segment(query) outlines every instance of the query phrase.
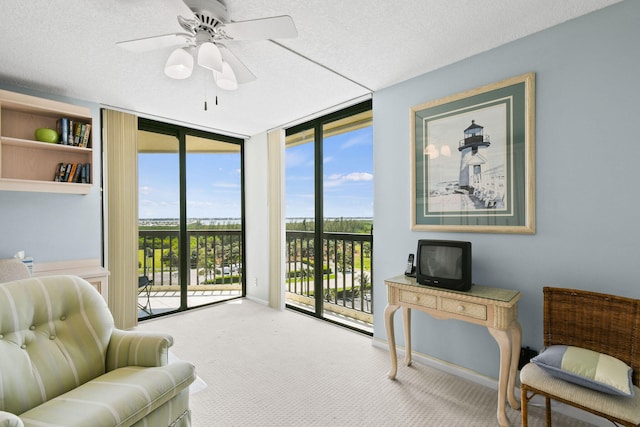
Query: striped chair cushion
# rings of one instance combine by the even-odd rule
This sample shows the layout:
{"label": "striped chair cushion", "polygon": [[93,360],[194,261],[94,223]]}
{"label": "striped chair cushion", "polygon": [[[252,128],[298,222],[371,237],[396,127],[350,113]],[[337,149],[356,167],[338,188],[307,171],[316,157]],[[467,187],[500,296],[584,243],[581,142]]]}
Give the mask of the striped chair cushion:
{"label": "striped chair cushion", "polygon": [[607,394],[567,382],[552,375],[534,363],[528,363],[522,369],[520,375],[521,382],[552,396],[556,396],[561,399],[567,400],[602,413],[614,415],[635,425],[640,423],[640,389],[634,385],[635,390],[634,397],[630,397],[618,396]]}
{"label": "striped chair cushion", "polygon": [[[188,394],[188,385],[195,380],[195,371],[193,365],[187,362],[178,361],[162,367],[147,368],[143,367],[131,367],[119,368],[105,374],[20,415],[26,427],[52,427],[62,426],[71,427],[90,426],[95,427],[130,426],[152,412],[185,389]],[[175,419],[180,413],[169,414],[169,419]],[[164,411],[171,409],[170,404]],[[184,412],[186,408],[179,408]]]}

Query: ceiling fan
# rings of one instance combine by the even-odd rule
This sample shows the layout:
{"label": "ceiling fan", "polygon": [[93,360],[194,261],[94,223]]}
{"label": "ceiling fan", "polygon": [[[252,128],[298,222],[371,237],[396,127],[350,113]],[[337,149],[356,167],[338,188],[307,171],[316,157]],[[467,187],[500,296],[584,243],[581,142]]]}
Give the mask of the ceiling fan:
{"label": "ceiling fan", "polygon": [[174,79],[186,79],[192,74],[194,63],[194,53],[198,65],[212,71],[217,86],[226,90],[234,90],[241,84],[255,80],[256,76],[237,58],[224,43],[228,41],[259,40],[297,37],[297,30],[291,17],[287,15],[235,22],[230,20],[226,7],[220,0],[183,0],[193,13],[191,17],[177,16],[178,21],[184,32],[174,33],[118,42],[117,45],[134,52],[143,52],[158,49],[177,46],[167,60],[164,71],[167,76]]}

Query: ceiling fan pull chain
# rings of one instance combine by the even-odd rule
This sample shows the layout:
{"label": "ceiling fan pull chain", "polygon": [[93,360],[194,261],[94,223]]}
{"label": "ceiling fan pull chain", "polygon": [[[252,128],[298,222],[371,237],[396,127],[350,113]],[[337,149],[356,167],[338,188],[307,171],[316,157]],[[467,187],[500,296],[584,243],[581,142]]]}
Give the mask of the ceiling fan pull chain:
{"label": "ceiling fan pull chain", "polygon": [[207,101],[207,92],[206,85],[207,81],[206,77],[203,81],[204,102],[204,111],[206,111],[208,110]]}

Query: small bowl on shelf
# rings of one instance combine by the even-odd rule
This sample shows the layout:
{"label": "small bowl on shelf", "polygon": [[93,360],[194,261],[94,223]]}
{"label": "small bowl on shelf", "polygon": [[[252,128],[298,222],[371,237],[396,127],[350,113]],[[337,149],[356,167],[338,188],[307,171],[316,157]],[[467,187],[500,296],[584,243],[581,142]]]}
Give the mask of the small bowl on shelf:
{"label": "small bowl on shelf", "polygon": [[35,132],[35,137],[36,141],[51,143],[57,143],[59,140],[59,136],[57,131],[49,128],[38,128]]}

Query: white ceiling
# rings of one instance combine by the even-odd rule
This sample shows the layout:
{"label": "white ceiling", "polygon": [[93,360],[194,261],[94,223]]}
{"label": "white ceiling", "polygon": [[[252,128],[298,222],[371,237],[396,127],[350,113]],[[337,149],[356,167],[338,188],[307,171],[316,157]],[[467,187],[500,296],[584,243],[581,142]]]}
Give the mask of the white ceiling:
{"label": "white ceiling", "polygon": [[[615,3],[621,0],[231,0],[225,1],[231,20],[238,21],[281,15],[291,15],[300,34],[294,39],[233,42],[227,44],[257,77],[256,81],[242,85],[234,92],[215,90],[211,74],[198,67],[188,80],[172,80],[163,74],[164,64],[172,48],[137,54],[116,46],[116,42],[182,31],[175,17],[179,14],[190,16],[188,7],[180,0],[1,0],[0,5],[0,82],[90,101],[150,117],[237,136],[250,136],[304,119],[321,111],[327,111],[365,99],[373,92]],[[208,101],[208,111],[203,111],[205,97]],[[215,106],[215,92],[219,103]]]}

